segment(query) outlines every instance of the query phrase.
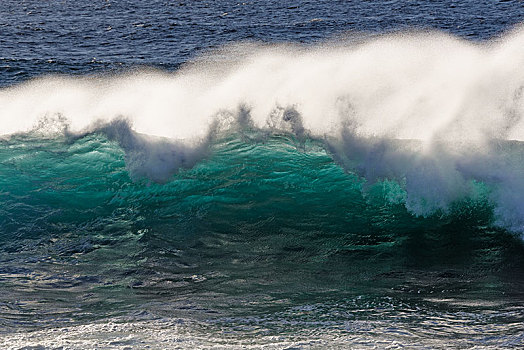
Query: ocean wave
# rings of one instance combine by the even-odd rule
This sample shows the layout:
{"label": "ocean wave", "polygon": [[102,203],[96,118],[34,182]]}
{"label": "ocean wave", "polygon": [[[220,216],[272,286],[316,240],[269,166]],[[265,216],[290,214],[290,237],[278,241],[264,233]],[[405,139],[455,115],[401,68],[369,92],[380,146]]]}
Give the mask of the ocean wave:
{"label": "ocean wave", "polygon": [[290,134],[298,148],[307,152],[306,142],[317,142],[348,172],[356,174],[366,182],[363,191],[380,181],[393,181],[402,189],[397,197],[412,214],[427,216],[439,211],[447,213],[455,202],[487,193],[488,200],[493,204],[496,224],[516,232],[524,232],[524,117],[524,72],[520,69],[524,60],[524,31],[519,29],[492,42],[472,43],[439,33],[400,33],[359,40],[325,43],[317,46],[271,45],[247,43],[231,45],[208,54],[172,73],[149,70],[139,70],[120,75],[81,77],[47,76],[0,91],[0,132],[4,139],[13,139],[22,134],[45,138],[64,134],[69,143],[91,134],[102,134],[125,150],[127,167],[134,179],[146,178],[156,182],[166,182],[182,169],[191,168],[210,155],[217,138],[232,132],[248,135],[250,142],[263,143],[269,135]]}

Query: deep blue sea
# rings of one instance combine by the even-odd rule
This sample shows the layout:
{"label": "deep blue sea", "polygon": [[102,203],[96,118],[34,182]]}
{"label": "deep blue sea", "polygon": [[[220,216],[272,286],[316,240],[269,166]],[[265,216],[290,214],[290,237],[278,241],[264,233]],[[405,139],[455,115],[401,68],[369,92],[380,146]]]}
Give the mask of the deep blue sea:
{"label": "deep blue sea", "polygon": [[446,1],[262,1],[6,0],[0,1],[0,349],[19,349],[497,349],[524,348],[524,25],[524,2],[516,0]]}

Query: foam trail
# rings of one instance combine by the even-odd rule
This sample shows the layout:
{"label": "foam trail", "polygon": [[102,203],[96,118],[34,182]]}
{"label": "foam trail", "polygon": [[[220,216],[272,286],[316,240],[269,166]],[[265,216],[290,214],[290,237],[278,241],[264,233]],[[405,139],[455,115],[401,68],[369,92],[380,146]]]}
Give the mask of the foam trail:
{"label": "foam trail", "polygon": [[[181,167],[189,167],[207,154],[207,147],[215,132],[240,123],[254,128],[284,130],[295,134],[301,139],[312,137],[324,139],[327,148],[341,165],[365,177],[370,183],[391,177],[404,185],[406,192],[406,206],[416,214],[426,215],[440,209],[446,211],[454,201],[475,195],[474,182],[484,182],[492,188],[491,196],[500,225],[524,232],[524,188],[522,152],[524,139],[524,31],[519,29],[494,42],[474,44],[440,33],[403,33],[350,43],[333,43],[311,47],[245,44],[232,45],[210,54],[172,74],[155,71],[139,71],[112,77],[45,77],[0,91],[0,134],[10,134],[32,130],[43,117],[64,116],[68,121],[67,132],[76,133],[97,130],[117,139],[129,155],[127,160],[137,165],[133,173],[163,182]],[[134,128],[125,137],[113,131],[125,125],[114,122],[123,118]],[[148,141],[137,133],[165,137],[176,141]],[[143,161],[144,154],[153,155],[158,161]],[[142,154],[136,149],[150,149]]]}

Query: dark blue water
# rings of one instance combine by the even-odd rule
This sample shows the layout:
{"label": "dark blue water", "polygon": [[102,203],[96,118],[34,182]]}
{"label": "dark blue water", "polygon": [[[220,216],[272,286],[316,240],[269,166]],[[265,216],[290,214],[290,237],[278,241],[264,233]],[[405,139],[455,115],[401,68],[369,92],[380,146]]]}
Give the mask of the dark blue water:
{"label": "dark blue water", "polygon": [[520,348],[524,343],[524,175],[522,67],[524,41],[516,28],[524,19],[524,4],[519,1],[148,1],[107,1],[78,2],[74,1],[1,1],[0,6],[0,339],[0,347],[14,349],[242,348],[296,349],[325,348]]}

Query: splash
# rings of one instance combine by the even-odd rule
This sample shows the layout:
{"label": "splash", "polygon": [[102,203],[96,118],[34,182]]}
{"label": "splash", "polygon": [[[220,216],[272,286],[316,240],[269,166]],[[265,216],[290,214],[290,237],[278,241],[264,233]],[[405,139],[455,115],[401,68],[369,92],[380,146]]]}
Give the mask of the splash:
{"label": "splash", "polygon": [[499,224],[512,230],[524,232],[524,161],[523,157],[524,125],[524,30],[519,29],[493,42],[471,43],[440,33],[402,33],[348,42],[333,42],[315,46],[244,44],[231,45],[202,57],[173,73],[145,70],[114,76],[77,77],[57,76],[44,77],[0,91],[0,134],[9,135],[26,132],[45,134],[63,132],[72,138],[99,131],[119,143],[126,152],[128,166],[135,177],[146,177],[159,182],[167,181],[178,169],[191,167],[209,154],[209,148],[217,134],[234,129],[248,129],[260,132],[285,132],[296,136],[300,144],[309,138],[321,141],[336,161],[347,170],[363,177],[370,184],[385,180],[394,180],[404,187],[406,208],[418,215],[427,215],[438,210],[446,212],[455,200],[478,196],[478,183],[487,185]]}

